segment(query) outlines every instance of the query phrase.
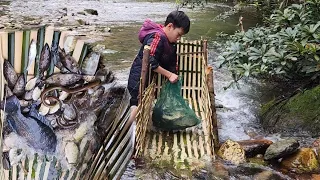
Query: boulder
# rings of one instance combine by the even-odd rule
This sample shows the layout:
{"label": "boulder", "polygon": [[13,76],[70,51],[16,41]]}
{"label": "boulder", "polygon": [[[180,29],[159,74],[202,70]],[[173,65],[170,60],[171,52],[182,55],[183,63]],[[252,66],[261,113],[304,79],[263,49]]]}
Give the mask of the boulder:
{"label": "boulder", "polygon": [[292,172],[299,173],[304,173],[319,172],[319,163],[317,159],[317,157],[314,151],[310,148],[302,148],[296,153],[295,153],[289,157],[283,159],[281,163],[281,167],[288,170]]}
{"label": "boulder", "polygon": [[227,161],[229,161],[234,164],[237,165],[246,161],[245,155],[245,151],[244,150],[240,145],[240,144],[236,142],[231,140],[227,140],[226,142],[222,144],[217,154],[223,159]]}
{"label": "boulder", "polygon": [[84,11],[89,14],[94,15],[98,15],[98,11],[93,9],[85,9]]}
{"label": "boulder", "polygon": [[318,157],[318,161],[320,162],[320,138],[317,139],[313,142],[311,146],[315,151]]}
{"label": "boulder", "polygon": [[264,154],[266,150],[273,142],[269,140],[265,139],[260,139],[256,140],[250,140],[236,141],[244,148],[245,152],[245,156],[248,158],[254,157],[258,154]]}
{"label": "boulder", "polygon": [[312,89],[304,91],[297,94],[287,99],[277,100],[271,101],[263,106],[260,113],[261,119],[261,123],[264,129],[270,132],[275,133],[279,132],[283,133],[287,133],[289,135],[297,135],[301,134],[302,135],[307,134],[313,136],[320,136],[320,118],[319,114],[320,110],[320,85]]}
{"label": "boulder", "polygon": [[297,140],[293,139],[288,139],[286,140],[282,140],[272,144],[268,147],[265,153],[264,158],[266,160],[280,159],[297,151],[299,146],[299,142]]}
{"label": "boulder", "polygon": [[209,179],[229,179],[229,174],[228,170],[224,165],[224,164],[218,161],[217,161],[212,164],[212,169],[210,171],[209,175]]}

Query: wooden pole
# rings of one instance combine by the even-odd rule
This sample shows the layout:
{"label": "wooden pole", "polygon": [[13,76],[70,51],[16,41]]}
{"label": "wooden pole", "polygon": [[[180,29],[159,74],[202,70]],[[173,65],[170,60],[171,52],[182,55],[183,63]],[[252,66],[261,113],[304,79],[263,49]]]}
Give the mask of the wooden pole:
{"label": "wooden pole", "polygon": [[149,62],[150,46],[145,45],[144,48],[143,52],[142,65],[140,80],[139,95],[139,105],[142,100],[142,95],[144,91],[146,83],[147,74]]}
{"label": "wooden pole", "polygon": [[243,16],[240,16],[239,19],[239,24],[238,25],[240,26],[241,32],[245,32],[244,29],[243,25],[243,21],[241,20],[243,20]]}
{"label": "wooden pole", "polygon": [[208,61],[208,49],[207,40],[205,40],[203,41],[203,45],[204,59],[206,64],[205,64],[207,67],[208,63],[207,65]]}
{"label": "wooden pole", "polygon": [[217,121],[217,117],[215,105],[215,96],[214,89],[213,68],[210,66],[208,66],[207,71],[207,82],[210,99],[211,104],[212,116],[211,115],[212,122],[213,132],[212,132],[214,136],[214,147],[217,148],[219,147],[219,139],[218,132]]}

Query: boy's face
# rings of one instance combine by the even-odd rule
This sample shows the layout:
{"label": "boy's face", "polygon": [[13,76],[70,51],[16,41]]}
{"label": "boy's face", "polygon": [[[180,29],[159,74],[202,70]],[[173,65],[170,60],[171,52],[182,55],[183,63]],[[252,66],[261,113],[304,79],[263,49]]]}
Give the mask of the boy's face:
{"label": "boy's face", "polygon": [[181,28],[175,28],[172,23],[170,23],[166,26],[168,27],[168,31],[166,35],[167,35],[168,40],[172,43],[174,43],[178,41],[181,37],[183,34],[184,36],[184,32],[183,28],[179,27]]}

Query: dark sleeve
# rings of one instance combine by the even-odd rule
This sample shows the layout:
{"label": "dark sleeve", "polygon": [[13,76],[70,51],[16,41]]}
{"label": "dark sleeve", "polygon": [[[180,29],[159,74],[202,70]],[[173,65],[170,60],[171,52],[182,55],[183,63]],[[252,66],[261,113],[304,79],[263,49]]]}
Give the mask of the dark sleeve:
{"label": "dark sleeve", "polygon": [[164,48],[163,46],[163,42],[159,33],[155,33],[149,37],[147,41],[147,45],[151,46],[150,47],[150,53],[149,60],[150,66],[152,70],[156,69],[159,65],[161,56],[162,56]]}
{"label": "dark sleeve", "polygon": [[169,71],[177,74],[177,52],[176,54],[177,50],[177,46],[175,45],[173,45],[173,51],[170,56],[170,61],[169,59],[170,65],[168,71],[169,69]]}

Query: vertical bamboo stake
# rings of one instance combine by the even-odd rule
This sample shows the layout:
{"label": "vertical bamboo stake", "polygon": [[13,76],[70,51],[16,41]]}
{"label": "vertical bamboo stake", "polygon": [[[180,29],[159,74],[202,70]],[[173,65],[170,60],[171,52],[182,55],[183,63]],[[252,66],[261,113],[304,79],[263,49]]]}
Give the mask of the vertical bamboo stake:
{"label": "vertical bamboo stake", "polygon": [[214,147],[217,148],[219,147],[218,131],[217,124],[217,117],[215,105],[215,96],[214,92],[213,75],[213,68],[209,66],[207,69],[207,82],[210,99],[212,113],[211,117],[212,121],[213,133],[214,137],[212,137],[214,140]]}
{"label": "vertical bamboo stake", "polygon": [[146,81],[146,77],[148,69],[149,59],[148,61],[150,52],[150,46],[145,45],[144,47],[142,63],[141,75],[140,80],[139,97],[139,104],[141,103],[142,99],[142,95],[145,88]]}
{"label": "vertical bamboo stake", "polygon": [[23,31],[16,31],[15,34],[15,40],[14,44],[15,42],[14,49],[14,62],[13,66],[15,70],[17,73],[21,73],[22,67],[22,49],[23,35]]}

